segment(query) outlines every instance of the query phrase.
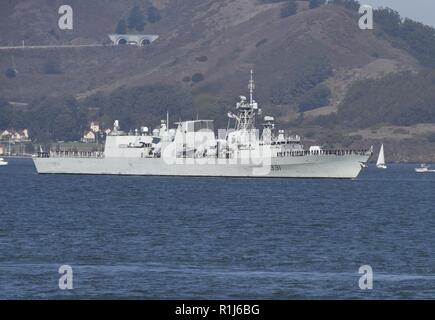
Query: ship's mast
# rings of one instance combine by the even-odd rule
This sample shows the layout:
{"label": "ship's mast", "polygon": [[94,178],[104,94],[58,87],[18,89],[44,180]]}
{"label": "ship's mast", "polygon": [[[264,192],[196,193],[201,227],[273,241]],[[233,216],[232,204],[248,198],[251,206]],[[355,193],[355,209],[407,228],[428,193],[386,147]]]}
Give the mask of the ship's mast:
{"label": "ship's mast", "polygon": [[250,93],[250,97],[249,102],[246,101],[246,97],[242,96],[240,97],[241,101],[237,104],[236,108],[239,112],[237,118],[236,126],[236,130],[251,130],[255,129],[255,117],[258,109],[258,105],[253,97],[254,94],[255,84],[253,76],[254,75],[253,70],[251,70],[250,79],[248,87]]}

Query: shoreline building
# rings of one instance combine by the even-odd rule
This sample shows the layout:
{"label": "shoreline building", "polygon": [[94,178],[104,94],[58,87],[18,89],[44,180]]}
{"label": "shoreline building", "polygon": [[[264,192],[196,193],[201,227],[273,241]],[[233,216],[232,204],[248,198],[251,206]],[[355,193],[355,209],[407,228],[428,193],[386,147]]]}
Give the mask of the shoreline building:
{"label": "shoreline building", "polygon": [[28,129],[20,129],[18,130],[13,128],[11,129],[0,130],[0,141],[10,141],[15,143],[18,142],[30,142],[30,138]]}

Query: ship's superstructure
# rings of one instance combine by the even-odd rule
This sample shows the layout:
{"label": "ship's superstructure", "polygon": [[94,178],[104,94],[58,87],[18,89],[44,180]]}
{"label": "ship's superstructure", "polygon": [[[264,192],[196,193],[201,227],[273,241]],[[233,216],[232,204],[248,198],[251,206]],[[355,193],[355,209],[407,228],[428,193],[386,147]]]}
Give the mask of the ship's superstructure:
{"label": "ship's superstructure", "polygon": [[120,130],[119,122],[115,121],[113,131],[106,138],[104,152],[82,152],[67,150],[58,150],[38,153],[34,160],[38,173],[77,174],[155,175],[194,176],[267,177],[310,178],[356,178],[371,156],[373,150],[327,150],[315,146],[306,150],[302,144],[300,136],[287,134],[282,130],[276,131],[273,117],[265,115],[261,133],[256,126],[256,118],[262,112],[254,98],[255,86],[252,71],[249,86],[249,98],[242,96],[237,104],[235,113],[228,112],[229,121],[234,123],[233,129],[219,130],[216,137],[213,120],[194,120],[175,123],[178,127],[169,129],[169,117],[161,122],[160,127],[150,132],[146,126],[129,134]]}

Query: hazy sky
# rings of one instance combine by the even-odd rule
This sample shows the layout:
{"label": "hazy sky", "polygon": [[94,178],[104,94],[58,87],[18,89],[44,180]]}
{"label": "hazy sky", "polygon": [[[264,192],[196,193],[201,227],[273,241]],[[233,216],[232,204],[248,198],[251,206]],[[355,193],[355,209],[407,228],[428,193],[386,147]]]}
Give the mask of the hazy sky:
{"label": "hazy sky", "polygon": [[372,5],[375,8],[380,6],[385,7],[389,7],[397,11],[402,15],[435,27],[435,0],[358,0],[362,4]]}

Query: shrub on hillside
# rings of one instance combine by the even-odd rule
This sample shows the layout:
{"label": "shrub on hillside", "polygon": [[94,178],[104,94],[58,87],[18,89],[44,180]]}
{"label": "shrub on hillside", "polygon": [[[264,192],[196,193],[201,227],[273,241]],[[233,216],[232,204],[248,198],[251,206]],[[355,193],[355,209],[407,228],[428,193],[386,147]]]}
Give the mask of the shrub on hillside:
{"label": "shrub on hillside", "polygon": [[208,61],[208,57],[206,56],[199,56],[201,57],[196,57],[195,60],[200,62],[204,62]]}
{"label": "shrub on hillside", "polygon": [[308,91],[304,94],[300,100],[298,107],[300,112],[303,112],[316,109],[328,105],[330,100],[331,92],[329,88],[325,84],[321,84]]}
{"label": "shrub on hillside", "polygon": [[260,3],[278,3],[288,1],[286,0],[259,0]]}
{"label": "shrub on hillside", "polygon": [[435,133],[433,133],[429,135],[428,136],[427,138],[429,142],[434,143],[435,143]]}
{"label": "shrub on hillside", "polygon": [[161,17],[160,12],[156,7],[152,6],[150,7],[149,7],[147,11],[148,21],[151,23],[156,23],[161,20]]}
{"label": "shrub on hillside", "polygon": [[312,9],[319,7],[320,7],[320,6],[325,4],[326,0],[310,0],[309,3],[309,8]]}
{"label": "shrub on hillside", "polygon": [[130,12],[130,14],[128,20],[128,28],[131,29],[135,29],[138,31],[143,31],[146,23],[145,22],[145,16],[142,12],[139,6],[134,6]]}
{"label": "shrub on hillside", "polygon": [[191,80],[196,83],[200,82],[204,80],[204,75],[200,73],[196,73],[192,76]]}
{"label": "shrub on hillside", "polygon": [[63,72],[59,61],[58,60],[50,59],[44,63],[42,73],[48,75],[55,75],[62,74]]}
{"label": "shrub on hillside", "polygon": [[126,34],[127,32],[127,24],[125,20],[123,19],[121,19],[118,23],[116,29],[116,34]]}
{"label": "shrub on hillside", "polygon": [[283,18],[291,16],[297,13],[297,4],[295,0],[287,0],[287,2],[285,6],[281,9],[281,17]]}
{"label": "shrub on hillside", "polygon": [[17,74],[17,70],[14,68],[8,68],[5,72],[5,76],[8,78],[15,78]]}
{"label": "shrub on hillside", "polygon": [[346,8],[353,11],[358,11],[360,7],[361,6],[359,2],[354,0],[330,0],[328,3],[345,7]]}

